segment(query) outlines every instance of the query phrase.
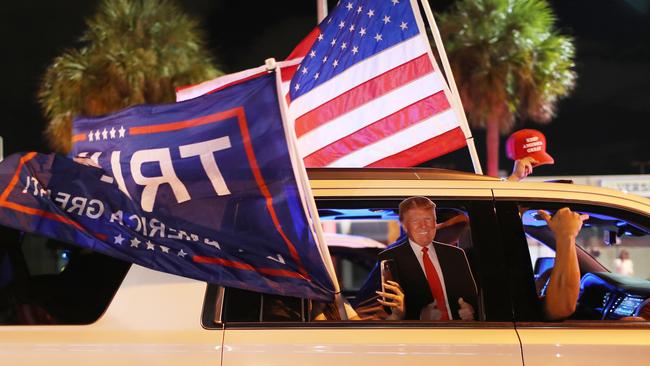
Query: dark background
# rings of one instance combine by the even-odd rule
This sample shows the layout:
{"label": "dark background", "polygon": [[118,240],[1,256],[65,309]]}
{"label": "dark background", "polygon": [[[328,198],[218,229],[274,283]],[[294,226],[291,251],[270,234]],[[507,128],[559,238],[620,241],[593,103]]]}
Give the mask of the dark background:
{"label": "dark background", "polygon": [[[538,167],[536,175],[633,174],[640,172],[646,162],[645,172],[650,172],[650,152],[647,125],[650,108],[650,0],[558,0],[550,2],[558,18],[559,30],[575,38],[577,51],[576,68],[578,75],[577,87],[570,97],[559,102],[557,117],[551,124],[544,126],[518,120],[516,128],[537,128],[547,135],[549,153],[555,157],[556,165]],[[85,28],[85,19],[94,13],[100,0],[69,0],[51,1],[24,0],[3,2],[0,11],[0,36],[2,51],[0,66],[2,78],[0,135],[4,138],[5,156],[15,152],[33,150],[44,152],[49,151],[42,137],[42,131],[46,123],[36,99],[40,78],[51,61],[65,49],[78,46],[77,40]],[[316,23],[316,0],[249,1],[186,0],[178,2],[183,9],[200,21],[206,33],[209,47],[225,72],[233,72],[261,65],[268,56],[283,59]],[[472,170],[467,152],[463,150],[428,164]],[[478,152],[485,170],[484,130],[474,130]],[[434,10],[444,10],[452,1],[433,1]],[[501,147],[501,167],[508,170],[511,164],[503,154],[504,136]]]}

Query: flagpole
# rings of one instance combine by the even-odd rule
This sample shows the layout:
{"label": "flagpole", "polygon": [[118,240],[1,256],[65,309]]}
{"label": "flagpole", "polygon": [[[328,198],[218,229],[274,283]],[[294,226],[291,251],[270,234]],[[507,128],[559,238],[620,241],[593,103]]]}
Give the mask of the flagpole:
{"label": "flagpole", "polygon": [[317,6],[317,24],[321,23],[326,16],[328,15],[328,11],[327,0],[316,0]]}
{"label": "flagpole", "polygon": [[280,109],[290,154],[297,169],[293,169],[301,176],[297,177],[300,184],[299,189],[301,188],[301,199],[306,212],[310,213],[309,217],[311,222],[312,232],[315,236],[317,247],[328,272],[333,283],[335,294],[335,302],[338,308],[342,320],[348,320],[347,314],[333,262],[326,244],[314,198],[312,193],[303,159],[301,157],[295,143],[296,139],[292,123],[288,126],[289,122],[292,121],[289,114],[286,99],[281,92],[282,79],[275,59],[271,58],[264,61],[268,71],[275,71],[276,79],[276,86],[280,105]]}
{"label": "flagpole", "polygon": [[[439,56],[451,91],[451,101],[455,106],[461,122],[461,127],[466,137],[467,146],[469,150],[475,173],[478,174],[483,174],[478,155],[476,150],[472,133],[469,127],[465,112],[460,97],[447,56],[444,46],[442,42],[441,36],[428,1],[426,0],[419,0],[423,8],[432,33]],[[412,5],[414,12],[418,17],[417,6],[417,0],[411,0]]]}

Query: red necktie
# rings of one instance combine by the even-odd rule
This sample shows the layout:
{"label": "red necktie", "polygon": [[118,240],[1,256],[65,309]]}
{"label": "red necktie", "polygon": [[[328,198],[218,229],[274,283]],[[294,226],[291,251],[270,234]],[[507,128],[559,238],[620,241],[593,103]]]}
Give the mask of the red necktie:
{"label": "red necktie", "polygon": [[448,312],[445,299],[443,288],[440,279],[436,270],[428,254],[428,247],[422,248],[423,260],[426,275],[433,298],[435,299],[437,304],[437,308],[442,312],[440,320],[449,320]]}

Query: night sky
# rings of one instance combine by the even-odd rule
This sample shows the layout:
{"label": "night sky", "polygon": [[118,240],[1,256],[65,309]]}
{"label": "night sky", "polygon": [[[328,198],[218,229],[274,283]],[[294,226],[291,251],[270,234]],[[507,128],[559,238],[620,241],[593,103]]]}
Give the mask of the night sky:
{"label": "night sky", "polygon": [[[650,115],[650,0],[558,0],[551,2],[558,18],[558,25],[562,33],[572,35],[576,39],[578,83],[572,95],[559,103],[557,116],[551,124],[543,126],[524,121],[517,121],[517,128],[537,128],[546,134],[549,144],[548,152],[556,159],[556,165],[538,167],[536,175],[635,174],[640,172],[639,162],[646,162],[645,172],[650,173],[650,140],[645,126]],[[3,85],[1,102],[3,119],[0,134],[4,139],[5,156],[13,152],[34,150],[44,152],[49,151],[42,137],[45,120],[35,98],[40,79],[49,63],[66,48],[78,46],[77,40],[85,28],[85,19],[93,14],[100,0],[69,0],[53,1],[23,0],[3,3],[0,13],[0,32],[2,51],[0,62]],[[208,38],[208,45],[224,71],[233,72],[261,65],[268,56],[283,59],[297,43],[315,24],[315,0],[265,1],[186,0],[178,2],[183,9],[200,21]],[[471,170],[466,150],[427,164]],[[484,130],[473,130],[484,170]],[[505,136],[502,140],[501,168],[508,169],[511,165],[504,156],[503,143]],[[440,10],[453,1],[438,1],[434,9]]]}

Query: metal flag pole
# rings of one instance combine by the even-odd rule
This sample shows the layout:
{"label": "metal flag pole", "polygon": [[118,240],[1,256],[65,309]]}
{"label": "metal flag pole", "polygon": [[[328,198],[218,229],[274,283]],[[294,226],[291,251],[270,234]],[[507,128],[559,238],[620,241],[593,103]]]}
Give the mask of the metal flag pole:
{"label": "metal flag pole", "polygon": [[[428,0],[419,0],[423,8],[433,36],[438,54],[440,58],[451,92],[451,102],[455,108],[457,116],[460,117],[461,127],[466,137],[467,146],[470,154],[474,169],[476,174],[483,174],[478,155],[476,150],[472,133],[469,127],[465,112],[460,97],[453,75],[441,37],[431,9]],[[411,0],[411,4],[417,20],[421,20],[421,14],[419,14],[417,0]],[[422,29],[425,30],[424,26]]]}
{"label": "metal flag pole", "polygon": [[276,80],[276,84],[280,109],[288,145],[288,149],[294,166],[294,171],[297,174],[296,179],[299,183],[298,187],[301,191],[301,198],[305,211],[309,213],[309,217],[314,236],[319,252],[333,283],[335,294],[335,302],[338,308],[342,320],[348,320],[347,314],[334,266],[329,250],[325,241],[315,201],[311,189],[303,160],[300,155],[295,142],[296,140],[293,120],[290,116],[286,99],[282,93],[281,69],[275,59],[271,58],[264,61],[268,71],[275,71]]}
{"label": "metal flag pole", "polygon": [[328,15],[328,11],[327,0],[316,0],[317,6],[317,24],[321,23],[324,18]]}

